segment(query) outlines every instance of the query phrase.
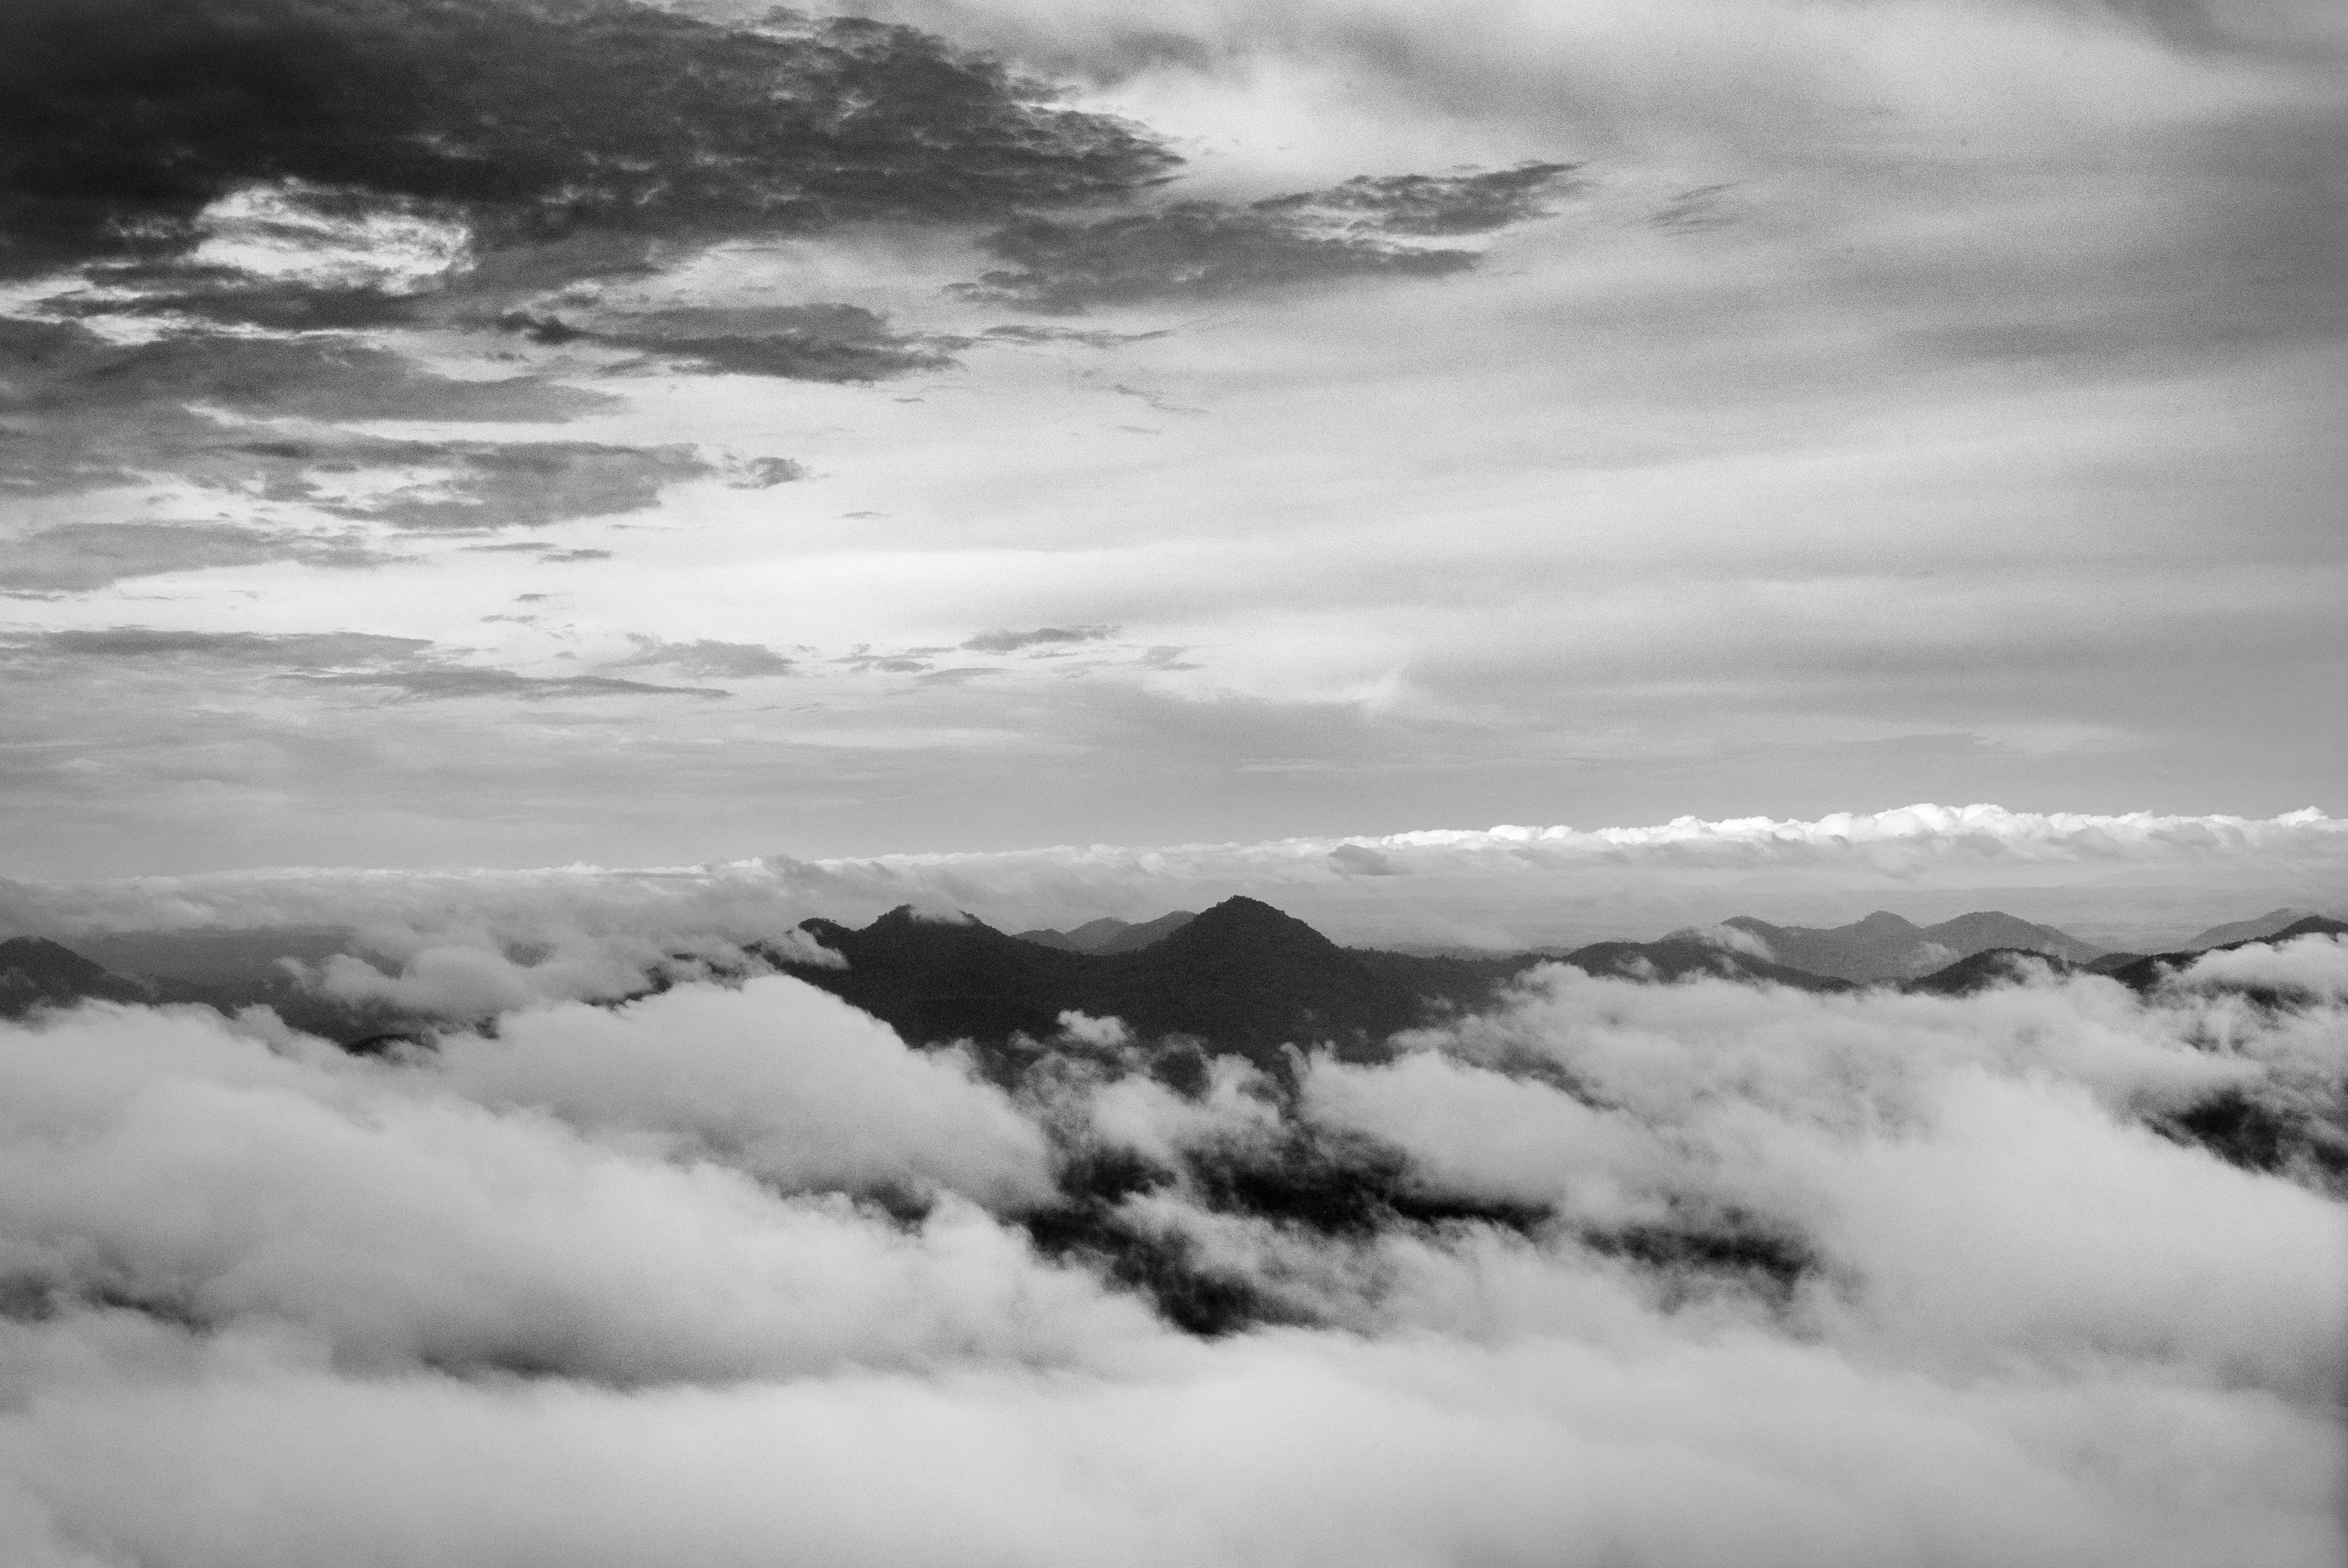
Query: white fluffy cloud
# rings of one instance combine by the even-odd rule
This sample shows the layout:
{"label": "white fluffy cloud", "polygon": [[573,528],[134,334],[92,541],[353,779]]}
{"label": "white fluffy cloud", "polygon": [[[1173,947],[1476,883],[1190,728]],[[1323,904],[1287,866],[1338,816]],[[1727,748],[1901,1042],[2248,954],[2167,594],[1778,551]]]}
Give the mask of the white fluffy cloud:
{"label": "white fluffy cloud", "polygon": [[[2240,1167],[2155,1125],[2230,1093],[2300,1129],[2338,1124],[2348,1012],[2302,983],[2278,1006],[2207,978],[2140,999],[2105,979],[2041,979],[1967,998],[1814,995],[1711,981],[1649,987],[1550,968],[1487,1015],[1410,1037],[1390,1064],[1312,1063],[1288,1108],[1251,1067],[1226,1061],[1194,1099],[1103,1065],[1146,1046],[1107,1020],[1075,1019],[1066,1069],[1011,1095],[791,979],[687,985],[613,1007],[533,1001],[428,1052],[363,1061],[253,1016],[95,1005],[0,1034],[0,1556],[42,1568],[211,1568],[354,1559],[417,1566],[703,1563],[1280,1564],[2128,1565],[2312,1568],[2338,1560],[2348,1235],[2336,1170]],[[1023,1232],[1083,1151],[1128,1149],[1166,1178],[1111,1201],[1117,1224],[1178,1248],[1142,1255],[1235,1280],[1293,1319],[1210,1339],[1179,1334],[1085,1251],[1050,1262]],[[1521,1205],[1542,1221],[1413,1223],[1375,1205],[1336,1227],[1231,1200],[1231,1171],[1307,1184],[1352,1178],[1310,1160],[1365,1135],[1411,1194]],[[1792,1272],[1771,1278],[1669,1246],[1702,1235],[1766,1239]],[[2333,955],[2298,945],[2276,956],[2304,979]]]}
{"label": "white fluffy cloud", "polygon": [[952,1190],[1006,1210],[1042,1200],[1051,1192],[1045,1139],[998,1089],[977,1081],[959,1053],[913,1053],[883,1024],[798,980],[768,976],[733,990],[687,986],[608,1010],[574,1004],[506,1017],[492,1038],[473,1034],[443,1039],[437,1052],[442,1081],[482,1104],[546,1109],[589,1135],[677,1159],[714,1158],[788,1190]]}

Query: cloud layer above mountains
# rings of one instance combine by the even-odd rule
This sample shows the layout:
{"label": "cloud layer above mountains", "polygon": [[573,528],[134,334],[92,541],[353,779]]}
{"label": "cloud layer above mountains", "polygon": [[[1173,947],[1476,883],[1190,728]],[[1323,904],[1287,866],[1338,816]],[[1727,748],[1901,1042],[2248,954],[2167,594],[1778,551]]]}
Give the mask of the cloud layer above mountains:
{"label": "cloud layer above mountains", "polygon": [[[2336,943],[2312,938],[2268,957],[2293,999],[2261,1004],[2197,973],[2146,1001],[2103,979],[2043,980],[1966,998],[1815,996],[1709,981],[1663,988],[1544,970],[1495,1012],[1412,1039],[1391,1063],[1310,1062],[1290,1092],[1229,1061],[1189,1095],[1134,1069],[1148,1044],[1079,1019],[1012,1084],[986,1081],[956,1053],[914,1054],[878,1025],[788,978],[684,987],[617,1008],[531,1004],[430,1051],[363,1061],[251,1016],[96,1006],[0,1030],[0,1551],[42,1568],[221,1568],[264,1557],[426,1563],[765,1562],[779,1551],[843,1563],[1542,1563],[2308,1565],[2337,1561],[2348,1246]],[[2254,1105],[2283,1136],[2282,1155],[2231,1164],[2184,1128],[2209,1104]]]}
{"label": "cloud layer above mountains", "polygon": [[737,961],[744,943],[790,939],[797,922],[817,915],[857,925],[901,904],[945,917],[967,911],[1005,931],[1072,926],[1103,915],[1139,920],[1243,894],[1268,901],[1351,945],[1424,944],[1504,949],[1652,937],[1744,914],[1782,924],[1839,924],[1882,907],[1927,921],[1996,905],[2116,948],[2161,951],[2227,914],[2348,907],[2348,826],[2313,810],[2267,819],[2027,813],[1925,805],[1805,821],[1753,818],[1591,830],[1561,826],[1426,831],[1379,837],[1153,846],[1066,845],[1017,851],[805,861],[788,858],[635,870],[587,866],[422,872],[320,868],[85,882],[0,881],[0,933],[65,938],[108,932],[339,928],[396,967],[437,948],[464,948],[489,969],[451,984],[491,1002],[622,996],[675,960]]}

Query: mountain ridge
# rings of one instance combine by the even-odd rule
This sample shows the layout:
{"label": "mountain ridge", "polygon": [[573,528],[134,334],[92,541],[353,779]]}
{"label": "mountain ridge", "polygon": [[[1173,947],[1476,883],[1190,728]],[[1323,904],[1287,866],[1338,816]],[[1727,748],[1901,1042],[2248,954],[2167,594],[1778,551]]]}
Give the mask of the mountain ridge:
{"label": "mountain ridge", "polygon": [[2106,950],[2054,927],[2021,919],[2003,911],[1973,911],[1931,926],[1919,926],[1890,911],[1877,910],[1857,921],[1835,928],[1779,926],[1747,916],[1733,917],[1721,924],[1761,941],[1773,963],[1860,984],[1920,979],[1975,954],[1996,948],[2036,951],[2074,963],[2089,962]]}

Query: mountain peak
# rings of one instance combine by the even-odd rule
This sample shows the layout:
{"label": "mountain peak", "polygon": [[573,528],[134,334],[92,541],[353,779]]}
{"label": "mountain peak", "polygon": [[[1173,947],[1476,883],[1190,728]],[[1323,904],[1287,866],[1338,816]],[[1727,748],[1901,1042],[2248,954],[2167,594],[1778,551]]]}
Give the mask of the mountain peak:
{"label": "mountain peak", "polygon": [[1271,947],[1294,948],[1335,949],[1338,946],[1313,927],[1264,902],[1243,896],[1234,896],[1213,906],[1182,926],[1164,941],[1183,943],[1192,948],[1237,942]]}
{"label": "mountain peak", "polygon": [[1880,933],[1913,931],[1919,929],[1910,921],[1892,912],[1877,909],[1855,923],[1856,927],[1872,934]]}
{"label": "mountain peak", "polygon": [[0,1017],[16,1017],[38,1006],[67,1006],[83,999],[137,1001],[146,999],[146,989],[101,967],[63,945],[40,937],[26,936],[0,941]]}

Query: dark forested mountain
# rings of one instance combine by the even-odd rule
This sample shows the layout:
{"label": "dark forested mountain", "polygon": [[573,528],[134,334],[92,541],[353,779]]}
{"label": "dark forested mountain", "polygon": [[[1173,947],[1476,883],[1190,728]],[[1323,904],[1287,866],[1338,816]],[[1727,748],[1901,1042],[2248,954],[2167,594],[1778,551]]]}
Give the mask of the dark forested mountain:
{"label": "dark forested mountain", "polygon": [[1041,928],[1016,933],[1018,938],[1066,951],[1103,954],[1136,951],[1167,937],[1197,917],[1191,911],[1175,911],[1148,922],[1131,923],[1114,917],[1103,917],[1066,931]]}
{"label": "dark forested mountain", "polygon": [[87,999],[134,1002],[152,999],[145,989],[56,942],[36,937],[21,937],[0,942],[0,1017],[20,1017],[41,1007],[65,1007]]}
{"label": "dark forested mountain", "polygon": [[1275,1066],[1284,1043],[1333,1045],[1341,1055],[1368,1055],[1393,1032],[1420,1023],[1446,1006],[1472,1006],[1486,1000],[1502,980],[1539,961],[1530,955],[1486,959],[1429,958],[1342,948],[1308,926],[1257,900],[1236,897],[1182,924],[1175,932],[1135,951],[1107,953],[1066,952],[999,932],[975,920],[936,922],[901,907],[859,931],[820,919],[801,927],[848,960],[845,969],[783,962],[788,971],[877,1016],[917,1043],[964,1038],[999,1045],[1015,1032],[1040,1039],[1055,1033],[1064,1011],[1117,1018],[1142,1037],[1181,1035]]}
{"label": "dark forested mountain", "polygon": [[1933,926],[1920,927],[1895,914],[1879,910],[1850,925],[1827,928],[1776,926],[1749,917],[1735,917],[1724,924],[1762,939],[1776,964],[1859,983],[1921,978],[1973,954],[2002,948],[2038,952],[2078,963],[2092,959],[2104,950],[2059,930],[1997,911],[1973,912]]}
{"label": "dark forested mountain", "polygon": [[2078,968],[2064,958],[2028,948],[1995,948],[1971,954],[1927,976],[1903,982],[1900,989],[1913,993],[1947,996],[1968,996],[2002,985],[2014,984],[2044,974],[2068,976]]}

